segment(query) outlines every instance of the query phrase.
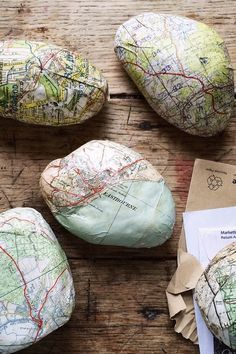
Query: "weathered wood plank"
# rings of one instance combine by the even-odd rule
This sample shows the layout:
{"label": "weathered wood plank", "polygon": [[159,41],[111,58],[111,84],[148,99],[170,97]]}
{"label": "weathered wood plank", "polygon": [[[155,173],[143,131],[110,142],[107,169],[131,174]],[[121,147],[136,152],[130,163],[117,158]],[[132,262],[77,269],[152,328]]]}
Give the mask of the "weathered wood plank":
{"label": "weathered wood plank", "polygon": [[[121,67],[113,51],[113,39],[118,26],[132,16],[147,11],[156,11],[187,16],[204,22],[214,27],[223,37],[227,44],[234,68],[236,70],[236,40],[235,23],[236,13],[235,0],[194,0],[190,1],[178,0],[135,0],[99,0],[70,0],[66,1],[44,0],[1,0],[0,36],[5,39],[14,38],[26,38],[51,42],[76,50],[100,67],[109,81],[111,100],[97,117],[79,126],[63,128],[50,128],[25,125],[9,120],[0,120],[0,211],[17,206],[36,207],[51,225],[70,259],[77,293],[76,309],[71,321],[63,328],[24,352],[30,354],[90,353],[99,354],[117,353],[138,354],[153,353],[158,354],[182,354],[197,353],[198,349],[174,333],[173,324],[169,319],[164,291],[174,271],[177,244],[181,226],[181,215],[185,207],[194,159],[198,157],[236,164],[236,110],[228,128],[222,135],[209,139],[188,136],[171,126],[156,115],[144,101]],[[55,221],[41,197],[38,186],[39,176],[49,161],[67,154],[89,140],[106,138],[125,144],[142,153],[165,177],[173,193],[177,207],[177,221],[173,238],[161,247],[149,250],[137,250],[112,247],[101,247],[88,244],[69,234]]]}
{"label": "weathered wood plank", "polygon": [[66,326],[34,346],[24,351],[25,354],[37,354],[46,353],[57,354],[63,351],[68,354],[89,353],[109,354],[113,353],[140,354],[152,353],[159,354],[177,354],[198,353],[197,347],[186,341],[173,332],[173,324],[169,319],[165,296],[165,289],[175,267],[175,261],[137,261],[131,260],[127,261],[113,260],[73,260],[71,262],[72,270],[77,291],[76,307],[71,320]]}
{"label": "weathered wood plank", "polygon": [[161,0],[157,2],[152,0],[138,0],[134,1],[120,0],[102,0],[98,1],[94,0],[86,1],[81,0],[59,1],[13,0],[1,0],[1,13],[0,32],[1,38],[25,38],[52,42],[78,51],[90,59],[101,68],[109,81],[111,94],[138,92],[121,67],[113,51],[113,41],[118,26],[132,16],[145,12],[161,12],[182,15],[204,22],[214,27],[226,41],[232,61],[234,69],[236,69],[236,50],[235,46],[236,40],[235,22],[236,8],[234,0],[204,0],[200,2],[196,0],[189,1],[181,0],[176,1],[168,0]]}
{"label": "weathered wood plank", "polygon": [[[208,139],[204,138],[193,137],[181,132],[170,125],[156,115],[143,100],[112,100],[97,117],[86,122],[82,125],[74,127],[56,128],[32,126],[9,120],[0,120],[0,203],[1,211],[10,207],[23,206],[34,207],[41,212],[52,226],[59,238],[69,257],[97,257],[101,258],[122,257],[175,257],[177,244],[180,232],[182,213],[185,207],[192,170],[193,162],[195,157],[216,160],[228,163],[236,164],[236,113],[227,129],[222,135]],[[38,183],[41,172],[50,161],[69,153],[87,141],[98,138],[114,140],[131,147],[141,153],[162,173],[173,192],[177,210],[177,221],[173,238],[161,247],[150,250],[140,250],[90,245],[69,234],[54,220],[40,194]]]}

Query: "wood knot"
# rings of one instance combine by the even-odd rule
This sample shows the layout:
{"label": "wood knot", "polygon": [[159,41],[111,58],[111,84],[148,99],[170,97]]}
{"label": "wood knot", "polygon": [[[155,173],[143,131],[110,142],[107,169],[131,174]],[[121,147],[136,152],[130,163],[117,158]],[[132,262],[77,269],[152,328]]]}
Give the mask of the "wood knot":
{"label": "wood knot", "polygon": [[142,315],[146,320],[153,320],[159,315],[163,313],[163,311],[159,309],[146,306],[144,307],[140,310],[137,311],[137,313]]}
{"label": "wood knot", "polygon": [[31,9],[27,7],[26,7],[24,3],[21,3],[18,9],[17,8],[18,14],[31,13]]}
{"label": "wood knot", "polygon": [[139,128],[142,130],[151,130],[152,128],[152,126],[150,122],[144,121],[139,124]]}

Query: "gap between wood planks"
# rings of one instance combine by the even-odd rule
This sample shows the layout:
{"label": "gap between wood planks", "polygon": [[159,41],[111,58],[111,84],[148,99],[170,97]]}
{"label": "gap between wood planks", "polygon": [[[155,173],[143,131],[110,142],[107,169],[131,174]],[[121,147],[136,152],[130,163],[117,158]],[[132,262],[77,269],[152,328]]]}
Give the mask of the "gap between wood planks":
{"label": "gap between wood planks", "polygon": [[[111,92],[110,97],[111,101],[113,99],[141,99],[145,100],[145,99],[141,93],[136,93],[130,94],[123,92],[125,93],[112,93]],[[236,90],[235,88],[234,97],[236,100]]]}

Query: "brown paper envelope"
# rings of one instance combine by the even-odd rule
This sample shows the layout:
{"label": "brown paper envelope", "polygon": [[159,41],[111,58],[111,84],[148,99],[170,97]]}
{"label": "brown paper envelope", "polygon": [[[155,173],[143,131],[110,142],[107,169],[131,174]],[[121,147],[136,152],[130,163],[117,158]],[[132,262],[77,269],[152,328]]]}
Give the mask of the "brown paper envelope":
{"label": "brown paper envelope", "polygon": [[[175,331],[182,334],[186,338],[197,344],[197,338],[196,325],[192,295],[192,289],[194,289],[203,269],[197,259],[191,255],[187,253],[184,231],[182,230],[180,237],[177,257],[178,265],[177,269],[170,282],[166,291],[169,310],[170,318],[176,321],[175,327]],[[236,205],[236,166],[210,161],[197,159],[195,160],[188,198],[186,207],[186,211],[192,211],[208,209],[228,207]]]}

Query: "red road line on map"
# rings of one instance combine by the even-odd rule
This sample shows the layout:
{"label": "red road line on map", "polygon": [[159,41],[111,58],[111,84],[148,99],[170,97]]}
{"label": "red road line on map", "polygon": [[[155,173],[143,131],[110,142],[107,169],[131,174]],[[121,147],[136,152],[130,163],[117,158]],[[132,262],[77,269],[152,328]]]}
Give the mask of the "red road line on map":
{"label": "red road line on map", "polygon": [[43,324],[43,320],[40,315],[43,309],[48,298],[49,294],[53,289],[56,285],[59,279],[62,275],[67,269],[66,267],[58,276],[53,284],[48,291],[47,291],[44,299],[42,305],[41,305],[37,314],[37,318],[32,315],[32,306],[28,298],[28,296],[26,293],[27,288],[27,284],[24,278],[23,274],[14,258],[1,246],[0,247],[0,248],[3,252],[5,254],[9,257],[14,264],[21,276],[22,280],[24,284],[24,296],[26,301],[29,308],[29,313],[30,317],[33,322],[37,323],[38,327],[38,328],[34,342],[36,341],[39,333],[41,329]]}
{"label": "red road line on map", "polygon": [[43,63],[42,64],[40,67],[41,71],[45,68],[46,65],[49,61],[50,60],[57,56],[62,50],[61,48],[60,50],[59,50],[55,53],[51,54],[47,60]]}
{"label": "red road line on map", "polygon": [[47,169],[46,167],[46,170],[51,168],[56,169],[54,168],[58,168],[57,173],[58,174],[54,175],[51,181],[52,184],[54,180],[55,179],[59,177],[59,172],[61,168],[62,158],[61,160],[60,158],[59,165],[51,165],[51,163]]}
{"label": "red road line on map", "polygon": [[175,50],[177,61],[183,73],[184,73],[184,69],[181,61],[180,60],[178,53],[178,49],[176,45],[173,41],[173,38],[171,33],[169,29],[168,28],[166,21],[167,21],[167,19],[165,16],[164,21],[164,27],[165,31],[169,33],[169,38],[170,36],[171,43],[175,49]]}
{"label": "red road line on map", "polygon": [[191,79],[196,80],[202,85],[202,92],[204,92],[207,94],[211,95],[212,99],[212,107],[214,111],[218,114],[226,115],[225,114],[227,113],[223,112],[220,112],[216,110],[215,105],[214,98],[213,94],[208,92],[209,88],[205,88],[204,82],[200,79],[196,77],[192,76],[189,76],[183,73],[169,72],[164,72],[160,71],[160,72],[151,73],[147,71],[140,65],[132,62],[126,61],[122,63],[125,64],[123,65],[128,64],[133,65],[138,67],[139,68],[145,73],[150,76],[166,75],[179,76],[183,77],[187,79]]}
{"label": "red road line on map", "polygon": [[222,115],[223,115],[227,114],[225,112],[221,112],[216,109],[215,106],[215,100],[214,96],[210,91],[209,93],[206,89],[205,91],[202,91],[211,96],[212,102],[212,107],[215,113]]}
{"label": "red road line on map", "polygon": [[[32,221],[28,219],[25,219],[14,216],[15,217],[12,217],[6,220],[1,223],[0,224],[1,228],[3,226],[12,220],[16,219],[17,220],[21,222],[23,222],[21,221],[27,222],[35,226],[35,222]],[[41,227],[40,230],[42,233],[48,237],[49,237],[47,233],[44,231],[48,229],[44,228]]]}
{"label": "red road line on map", "polygon": [[80,177],[85,185],[89,188],[96,193],[97,191],[100,187],[98,187],[96,188],[91,185],[88,181],[88,180],[85,179],[80,172],[80,169],[78,168],[76,169],[75,170],[75,171]]}
{"label": "red road line on map", "polygon": [[15,216],[12,217],[4,221],[0,224],[2,226],[9,222],[10,221],[15,219],[19,221],[25,221],[35,225],[35,224],[34,222],[27,219],[20,218]]}
{"label": "red road line on map", "polygon": [[[143,158],[141,158],[129,164],[124,166],[113,174],[111,177],[112,177],[116,176],[119,173],[135,164],[145,159]],[[78,169],[74,170],[78,173],[81,178],[84,183],[91,189],[96,192],[96,188],[95,188],[89,184],[89,182],[83,178],[84,177],[80,174],[80,170]]]}
{"label": "red road line on map", "polygon": [[[25,95],[29,92],[32,92],[34,89],[38,81],[41,74],[49,60],[53,59],[53,57],[54,57],[61,51],[63,50],[61,49],[55,53],[51,54],[49,58],[47,59],[45,63],[44,63],[39,66],[40,72],[36,78],[35,82],[34,80],[34,85],[31,89],[27,91],[27,87],[25,90],[18,99],[17,102],[20,102]],[[31,84],[28,84],[28,88],[29,86]]]}
{"label": "red road line on map", "polygon": [[[51,201],[53,198],[53,194],[57,192],[62,192],[66,194],[72,195],[76,197],[81,198],[79,201],[73,202],[75,203],[70,203],[67,205],[57,206],[60,207],[77,206],[87,200],[103,191],[106,188],[107,184],[103,184],[102,186],[97,188],[93,188],[87,183],[85,181],[81,176],[80,174],[79,174],[84,183],[86,183],[87,186],[93,190],[93,193],[91,193],[87,195],[82,198],[81,197],[81,196],[75,193],[70,192],[66,191],[66,192],[62,189],[56,188],[52,186],[52,183],[49,183],[45,178],[41,177],[53,190],[50,199]],[[115,172],[115,173],[111,176],[114,177],[119,173],[120,173],[124,170],[141,161],[145,159],[144,158],[140,158],[124,166]],[[77,174],[79,170],[76,170]],[[66,199],[62,199],[65,200],[66,202]],[[59,171],[58,174],[59,176]]]}
{"label": "red road line on map", "polygon": [[27,288],[27,284],[24,278],[23,274],[14,258],[1,246],[0,247],[0,248],[4,253],[5,254],[11,259],[21,276],[24,286],[24,296],[26,301],[29,308],[29,314],[33,322],[36,322],[38,325],[39,327],[39,322],[37,318],[35,318],[32,314],[32,307],[30,302],[26,293]]}
{"label": "red road line on map", "polygon": [[117,174],[121,172],[125,169],[130,167],[135,164],[146,159],[142,158],[139,158],[141,159],[138,159],[133,162],[129,164],[124,166],[115,173],[112,177],[113,177]]}
{"label": "red road line on map", "polygon": [[191,79],[199,81],[203,88],[205,88],[204,82],[200,79],[196,77],[192,76],[189,76],[183,73],[169,72],[165,72],[161,71],[153,73],[151,73],[147,71],[140,65],[132,62],[126,61],[124,61],[123,64],[130,64],[139,67],[142,71],[148,75],[153,76],[163,75],[167,75],[180,76],[189,79]]}
{"label": "red road line on map", "polygon": [[51,287],[46,293],[45,297],[41,306],[37,314],[38,319],[39,323],[37,332],[35,337],[34,342],[36,342],[38,335],[41,329],[43,324],[43,320],[40,315],[43,309],[48,298],[49,293],[51,292],[56,285],[59,279],[67,269],[66,267],[58,276],[55,281]]}
{"label": "red road line on map", "polygon": [[[203,91],[204,90],[198,90],[200,91],[196,92],[191,96],[190,97],[188,100],[188,101],[184,106],[182,110],[183,110],[183,113],[185,109],[191,101],[192,100],[201,93],[204,92],[207,94],[208,94],[208,91],[213,89],[214,87],[210,87],[208,88]],[[218,89],[222,89],[232,87],[232,85],[230,84],[226,85],[220,87],[216,87]],[[217,113],[219,114],[223,114],[225,113],[219,112]]]}
{"label": "red road line on map", "polygon": [[[53,198],[53,194],[57,192],[62,192],[66,194],[67,195],[72,195],[76,197],[80,198],[80,200],[73,203],[70,203],[65,205],[61,205],[58,207],[76,206],[80,204],[88,199],[89,199],[97,194],[98,194],[107,186],[105,185],[101,186],[101,187],[96,189],[94,192],[87,195],[82,198],[81,199],[81,195],[80,195],[73,193],[65,191],[65,190],[53,187],[48,181],[43,178],[46,183],[53,189],[52,194],[52,195],[50,198],[51,201]],[[62,200],[66,201],[68,200],[64,199],[61,197]]]}

